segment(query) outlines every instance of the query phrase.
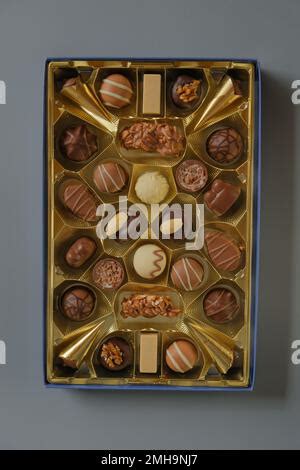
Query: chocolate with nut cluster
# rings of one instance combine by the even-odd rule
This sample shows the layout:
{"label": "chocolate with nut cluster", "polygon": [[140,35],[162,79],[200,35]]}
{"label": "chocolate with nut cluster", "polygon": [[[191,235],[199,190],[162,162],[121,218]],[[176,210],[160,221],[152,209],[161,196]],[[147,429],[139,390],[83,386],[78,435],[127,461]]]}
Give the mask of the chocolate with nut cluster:
{"label": "chocolate with nut cluster", "polygon": [[159,122],[151,121],[140,121],[122,130],[120,134],[120,141],[122,146],[127,149],[138,150],[146,152],[157,152],[164,156],[179,156],[184,151],[185,139],[183,134],[177,126]]}
{"label": "chocolate with nut cluster", "polygon": [[191,109],[195,107],[199,104],[200,97],[201,81],[194,78],[188,75],[179,75],[175,81],[172,87],[171,93],[172,99],[175,105],[181,108]]}
{"label": "chocolate with nut cluster", "polygon": [[103,367],[111,371],[118,371],[122,370],[131,365],[133,358],[133,353],[131,345],[123,338],[119,337],[110,337],[101,344],[99,351],[99,361]]}

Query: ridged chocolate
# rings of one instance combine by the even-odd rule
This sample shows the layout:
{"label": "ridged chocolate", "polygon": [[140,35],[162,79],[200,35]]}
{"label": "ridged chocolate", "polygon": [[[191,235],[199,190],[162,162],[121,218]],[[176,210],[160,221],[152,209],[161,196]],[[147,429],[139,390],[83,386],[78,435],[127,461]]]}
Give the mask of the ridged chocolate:
{"label": "ridged chocolate", "polygon": [[214,230],[210,231],[207,231],[205,235],[205,241],[208,253],[213,263],[216,268],[224,271],[233,272],[240,268],[241,268],[242,258],[242,250],[235,240],[231,237],[220,231]]}
{"label": "ridged chocolate", "polygon": [[77,180],[69,180],[64,187],[63,195],[62,199],[64,204],[72,213],[72,214],[81,219],[88,222],[95,222],[97,219],[96,213],[97,207],[95,199],[86,185]]}
{"label": "ridged chocolate", "polygon": [[73,161],[80,162],[86,161],[88,159],[97,151],[97,137],[92,133],[88,129],[85,125],[78,125],[78,126],[69,128],[64,131],[61,137],[60,144],[61,150],[64,155],[69,159]]}

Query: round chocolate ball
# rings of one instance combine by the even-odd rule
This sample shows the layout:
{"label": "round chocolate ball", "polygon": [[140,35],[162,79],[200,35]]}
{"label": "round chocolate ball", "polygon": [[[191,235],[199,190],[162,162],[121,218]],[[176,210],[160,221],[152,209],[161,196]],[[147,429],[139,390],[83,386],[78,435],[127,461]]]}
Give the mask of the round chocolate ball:
{"label": "round chocolate ball", "polygon": [[100,88],[100,93],[101,99],[104,105],[110,108],[115,109],[119,109],[124,107],[128,105],[131,101],[133,95],[133,91],[132,86],[129,80],[124,75],[120,74],[111,74],[102,80]]}
{"label": "round chocolate ball", "polygon": [[196,346],[189,340],[175,340],[166,350],[166,354],[165,358],[167,365],[172,371],[181,373],[185,373],[194,368],[198,358],[198,352]]}
{"label": "round chocolate ball", "polygon": [[177,185],[182,189],[186,191],[194,193],[202,189],[206,185],[208,178],[208,174],[207,169],[205,165],[199,161],[195,160],[186,160],[177,167],[175,177]]}
{"label": "round chocolate ball", "polygon": [[188,75],[179,75],[175,81],[172,87],[171,93],[172,99],[175,105],[181,108],[191,109],[195,107],[199,104],[200,99],[201,81],[194,78]]}
{"label": "round chocolate ball", "polygon": [[89,159],[97,150],[97,137],[84,125],[78,125],[78,126],[69,128],[64,131],[61,137],[60,142],[60,147],[62,152],[64,156],[70,160],[77,162],[83,162]]}
{"label": "round chocolate ball", "polygon": [[115,193],[122,190],[126,184],[128,177],[127,173],[121,165],[115,162],[106,162],[96,165],[93,175],[93,180],[96,186],[100,192],[111,193]]}
{"label": "round chocolate ball", "polygon": [[85,287],[73,287],[66,291],[63,295],[61,302],[61,308],[64,315],[71,320],[76,321],[82,321],[88,318],[91,314],[94,308],[95,304],[95,297],[92,291]]}
{"label": "round chocolate ball", "polygon": [[239,304],[237,299],[234,293],[230,290],[226,288],[220,287],[212,290],[205,295],[203,303],[204,312],[207,318],[212,321],[216,323],[221,324],[229,322],[235,318],[238,313],[239,309]]}
{"label": "round chocolate ball", "polygon": [[163,201],[166,197],[170,189],[169,184],[165,176],[158,171],[148,171],[141,174],[137,179],[135,186],[135,192],[137,196],[143,203],[148,204],[157,204]]}
{"label": "round chocolate ball", "polygon": [[116,289],[122,284],[125,275],[123,266],[120,262],[112,258],[106,258],[101,260],[96,263],[93,269],[92,276],[93,280],[98,287],[102,289]]}
{"label": "round chocolate ball", "polygon": [[151,280],[157,277],[162,274],[166,267],[167,262],[167,258],[165,253],[163,249],[159,246],[152,243],[148,243],[141,246],[135,251],[133,259],[133,266],[136,273],[142,278]]}
{"label": "round chocolate ball", "polygon": [[99,350],[98,359],[101,365],[105,368],[111,371],[119,371],[124,369],[128,367],[132,364],[133,357],[133,353],[132,346],[124,338],[120,337],[110,337],[103,342],[100,346]]}
{"label": "round chocolate ball", "polygon": [[193,291],[200,287],[203,280],[204,274],[204,270],[202,264],[197,260],[189,256],[184,256],[176,261],[173,265],[171,269],[171,279],[175,287],[180,290],[189,291]]}
{"label": "round chocolate ball", "polygon": [[238,131],[231,127],[227,127],[218,130],[212,133],[209,137],[207,141],[207,151],[210,157],[214,160],[220,164],[228,164],[233,163],[240,159],[244,151],[244,145],[242,137]]}
{"label": "round chocolate ball", "polygon": [[65,258],[66,263],[72,268],[79,268],[87,261],[92,257],[95,252],[97,248],[96,242],[92,239],[88,237],[80,237],[70,246],[66,253]]}

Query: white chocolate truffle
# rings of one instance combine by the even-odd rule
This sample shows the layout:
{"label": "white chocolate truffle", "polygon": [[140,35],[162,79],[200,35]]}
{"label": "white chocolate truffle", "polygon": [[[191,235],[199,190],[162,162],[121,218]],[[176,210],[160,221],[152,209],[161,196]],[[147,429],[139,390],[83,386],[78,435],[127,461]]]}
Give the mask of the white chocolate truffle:
{"label": "white chocolate truffle", "polygon": [[167,261],[166,255],[162,248],[155,244],[146,244],[139,247],[136,251],[134,255],[133,262],[133,266],[135,270],[138,275],[145,279],[153,279],[157,277],[162,274],[165,269]]}
{"label": "white chocolate truffle", "polygon": [[146,172],[139,176],[136,183],[135,187],[135,191],[138,198],[143,202],[147,204],[157,204],[163,201],[167,195],[169,191],[169,185],[167,180],[162,174],[157,171],[151,172]]}

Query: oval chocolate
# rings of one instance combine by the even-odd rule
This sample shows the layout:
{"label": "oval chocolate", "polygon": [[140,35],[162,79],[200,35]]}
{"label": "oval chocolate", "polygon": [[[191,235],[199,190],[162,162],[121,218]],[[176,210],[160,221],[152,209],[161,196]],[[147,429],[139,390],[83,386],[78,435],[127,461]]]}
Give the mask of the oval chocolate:
{"label": "oval chocolate", "polygon": [[70,267],[75,268],[80,268],[86,261],[92,257],[96,250],[97,246],[94,240],[88,237],[80,237],[70,246],[66,253],[65,258],[66,262]]}

